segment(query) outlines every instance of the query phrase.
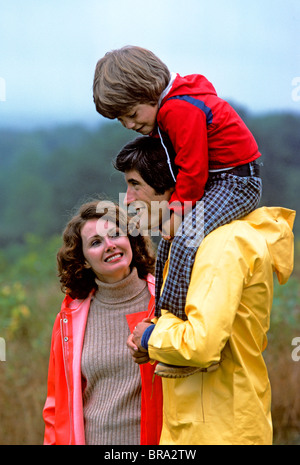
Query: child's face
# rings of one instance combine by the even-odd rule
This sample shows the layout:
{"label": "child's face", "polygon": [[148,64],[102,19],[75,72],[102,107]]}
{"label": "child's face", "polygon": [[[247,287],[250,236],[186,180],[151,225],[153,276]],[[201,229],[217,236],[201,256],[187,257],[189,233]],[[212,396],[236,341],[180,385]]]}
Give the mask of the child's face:
{"label": "child's face", "polygon": [[156,123],[156,118],[158,110],[158,104],[154,105],[148,104],[139,104],[134,107],[126,114],[117,118],[125,128],[133,130],[143,135],[148,135],[154,130]]}

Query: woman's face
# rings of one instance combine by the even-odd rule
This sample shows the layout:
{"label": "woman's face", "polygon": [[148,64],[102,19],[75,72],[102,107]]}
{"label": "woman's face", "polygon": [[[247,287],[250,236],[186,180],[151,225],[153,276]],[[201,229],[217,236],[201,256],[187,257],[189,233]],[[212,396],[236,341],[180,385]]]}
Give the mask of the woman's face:
{"label": "woman's face", "polygon": [[119,228],[112,222],[106,219],[89,219],[82,228],[81,233],[83,248],[83,254],[86,260],[85,268],[91,268],[94,272],[98,279],[104,282],[111,283],[117,282],[123,279],[130,274],[130,265],[132,261],[132,249],[128,237],[120,232]]}

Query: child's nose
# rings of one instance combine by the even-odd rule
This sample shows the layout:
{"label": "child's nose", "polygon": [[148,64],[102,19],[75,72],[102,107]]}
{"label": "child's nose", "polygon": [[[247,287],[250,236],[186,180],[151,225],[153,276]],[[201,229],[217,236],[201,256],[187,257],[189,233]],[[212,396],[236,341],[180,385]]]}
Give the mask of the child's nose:
{"label": "child's nose", "polygon": [[127,129],[133,129],[135,126],[135,122],[131,119],[127,117],[123,117],[122,121],[121,121],[123,126]]}
{"label": "child's nose", "polygon": [[135,125],[135,122],[131,121],[128,121],[124,124],[126,124],[126,128],[129,129],[134,129]]}

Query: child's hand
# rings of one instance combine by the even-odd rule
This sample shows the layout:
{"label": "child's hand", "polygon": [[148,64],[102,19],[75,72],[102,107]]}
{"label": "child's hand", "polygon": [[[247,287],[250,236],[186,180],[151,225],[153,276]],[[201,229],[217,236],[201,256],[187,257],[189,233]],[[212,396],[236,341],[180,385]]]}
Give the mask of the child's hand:
{"label": "child's hand", "polygon": [[181,215],[179,215],[175,214],[172,210],[169,220],[168,218],[162,225],[162,235],[163,239],[171,241],[174,237],[178,228],[181,223]]}

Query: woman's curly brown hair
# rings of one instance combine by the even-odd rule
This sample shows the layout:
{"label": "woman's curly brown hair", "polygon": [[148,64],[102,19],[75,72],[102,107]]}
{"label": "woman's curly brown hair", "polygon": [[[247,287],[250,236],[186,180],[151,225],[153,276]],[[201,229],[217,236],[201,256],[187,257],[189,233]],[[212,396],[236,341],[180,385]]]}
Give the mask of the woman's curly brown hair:
{"label": "woman's curly brown hair", "polygon": [[150,238],[142,235],[133,236],[128,233],[128,218],[124,211],[115,203],[110,201],[101,201],[101,208],[99,209],[99,200],[95,200],[87,203],[81,206],[77,215],[72,218],[67,225],[63,233],[63,245],[57,254],[58,272],[62,291],[74,298],[83,299],[87,297],[92,290],[97,288],[95,281],[95,275],[93,270],[85,268],[85,258],[83,254],[82,245],[81,230],[88,220],[98,219],[104,216],[112,221],[116,221],[118,227],[128,234],[129,239],[133,254],[131,268],[137,267],[138,276],[144,280],[149,273],[153,274],[155,267],[155,252]]}

